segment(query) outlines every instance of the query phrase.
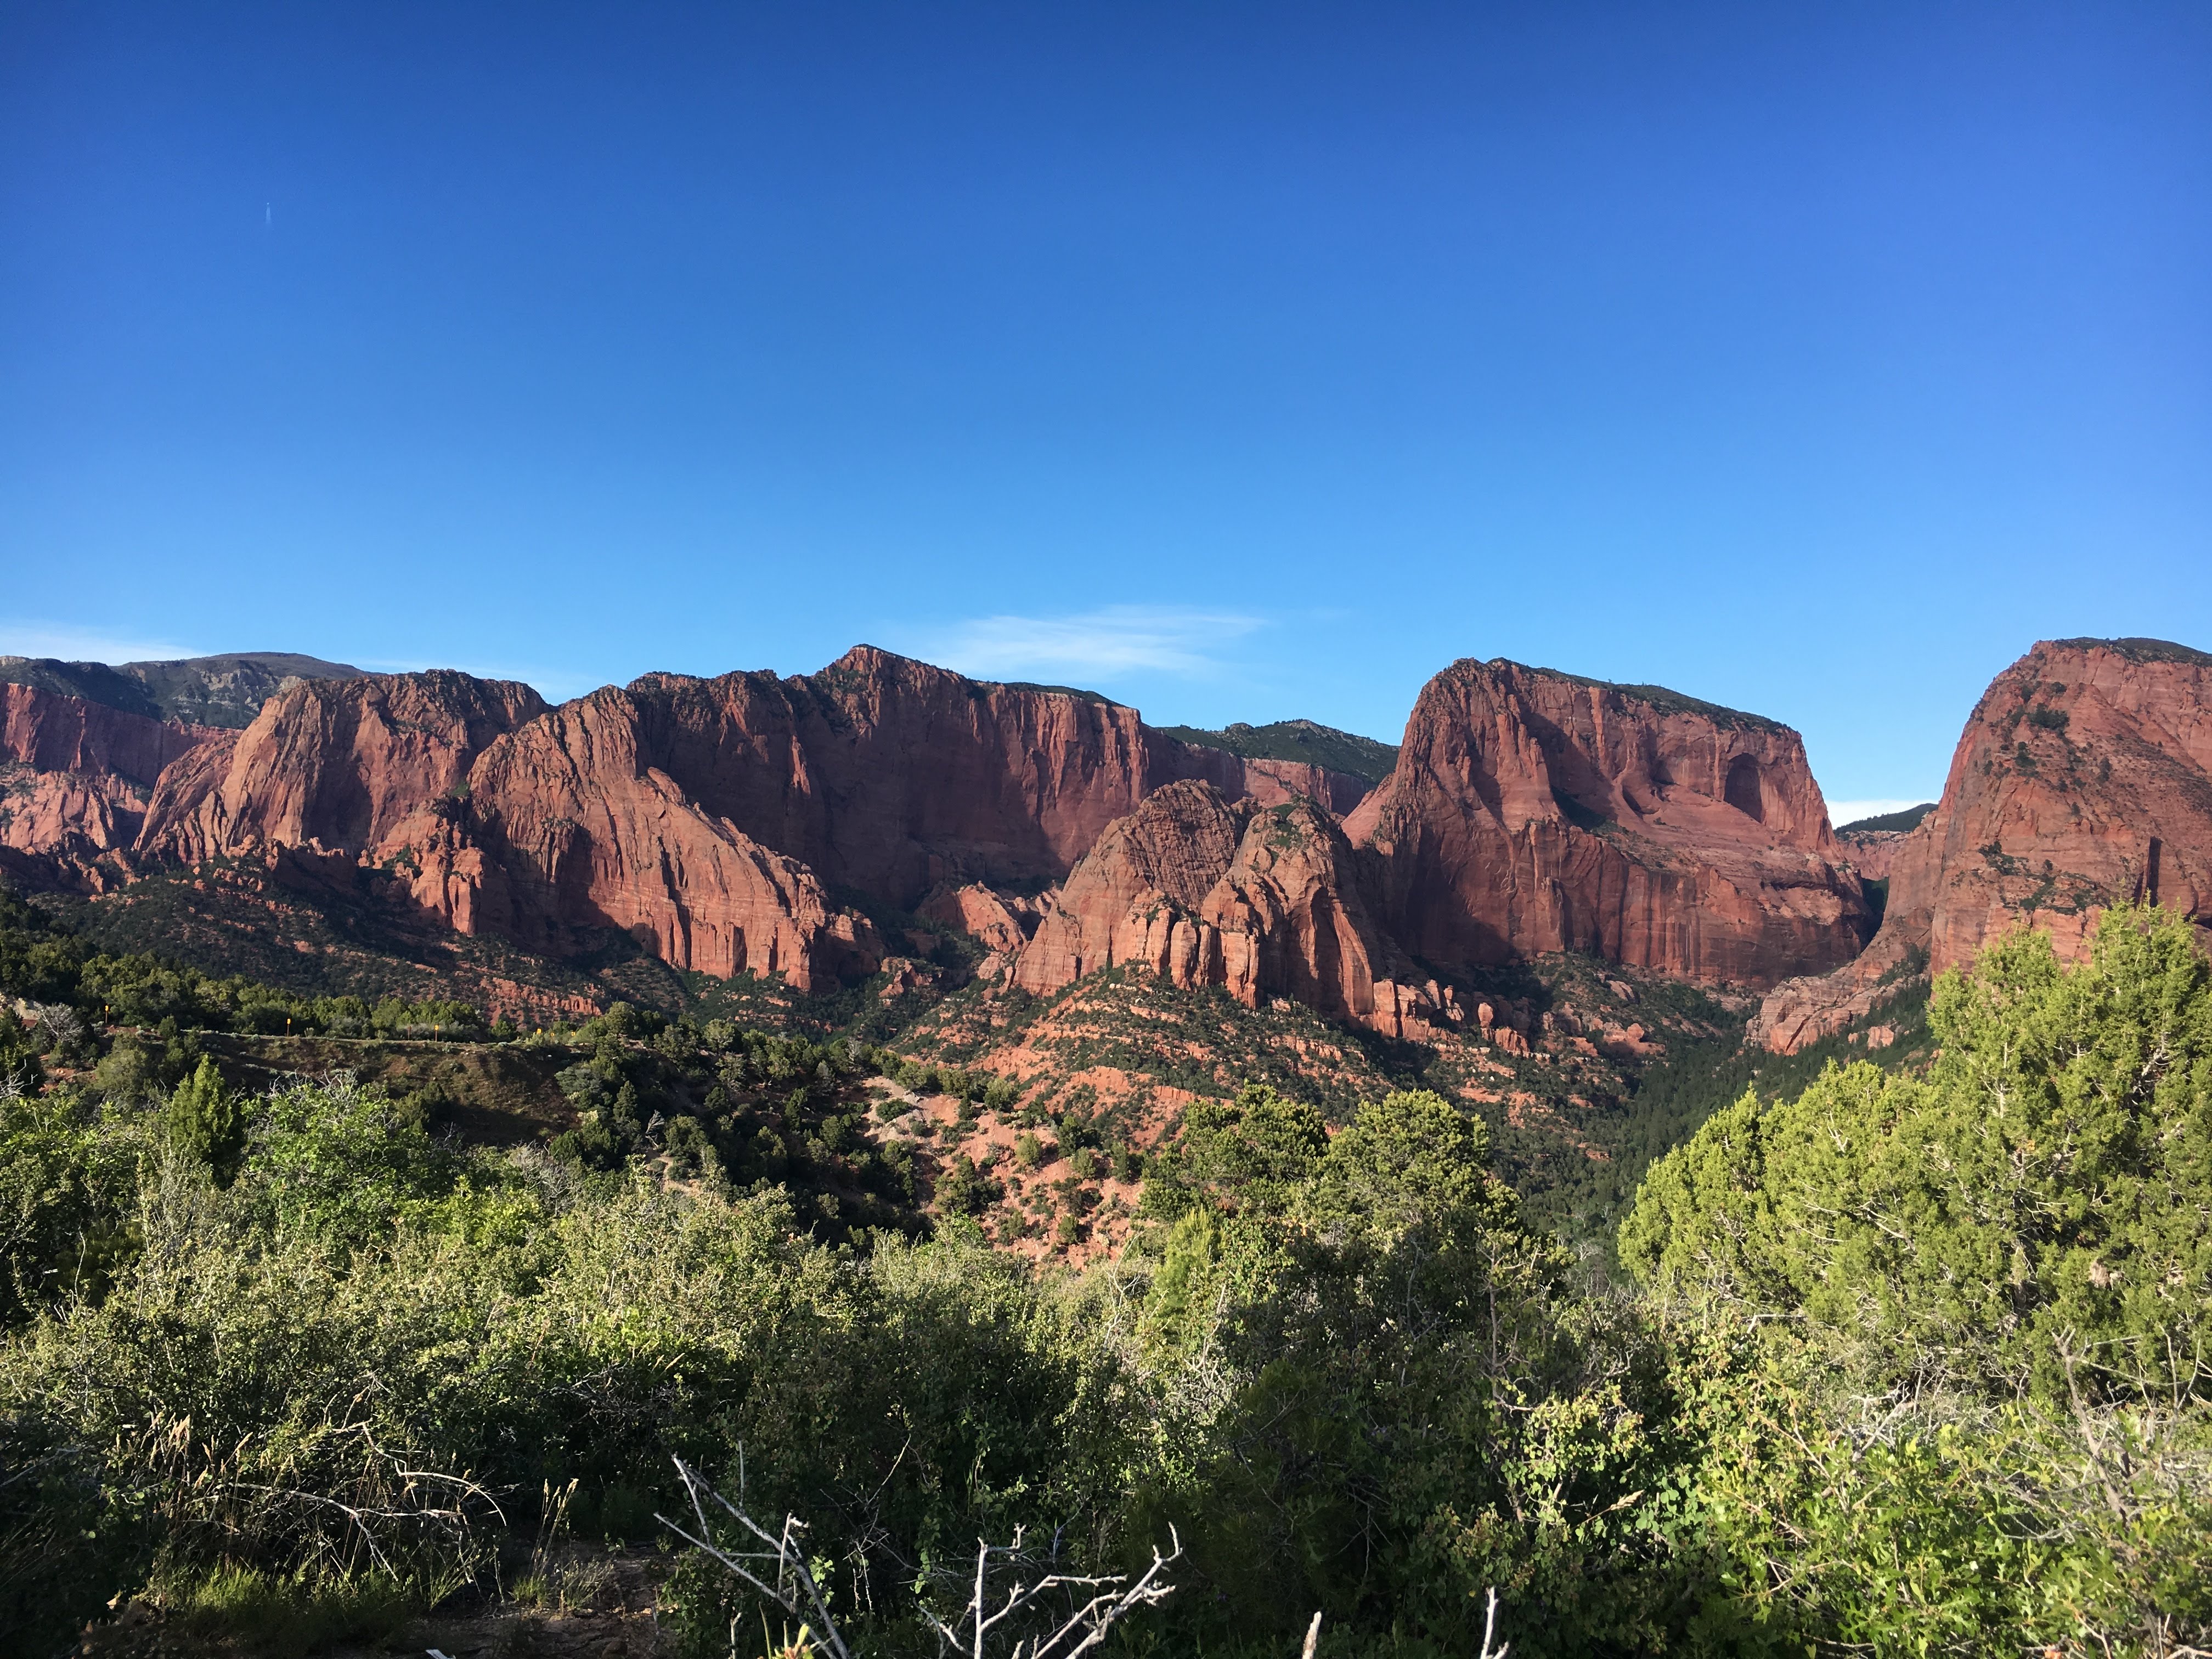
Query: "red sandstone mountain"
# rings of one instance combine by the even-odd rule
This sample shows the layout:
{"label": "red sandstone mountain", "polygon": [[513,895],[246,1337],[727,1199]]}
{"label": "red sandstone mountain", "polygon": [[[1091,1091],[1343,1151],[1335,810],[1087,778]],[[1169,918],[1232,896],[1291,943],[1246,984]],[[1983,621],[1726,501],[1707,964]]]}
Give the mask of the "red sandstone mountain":
{"label": "red sandstone mountain", "polygon": [[[459,932],[489,932],[557,951],[582,927],[629,930],[671,963],[717,974],[782,971],[802,988],[872,968],[882,951],[866,920],[828,896],[839,886],[904,908],[960,879],[1035,885],[1062,878],[1103,828],[1163,783],[1192,776],[1273,803],[1304,793],[1350,802],[1364,786],[1318,768],[1185,744],[1145,726],[1135,711],[1085,694],[983,684],[865,647],[812,677],[735,674],[712,680],[655,674],[550,710],[530,689],[448,672],[300,683],[273,697],[244,732],[200,734],[145,801],[137,849],[151,861],[191,864],[214,856],[309,848],[401,872],[417,904]],[[70,796],[41,808],[41,821],[76,815],[120,845],[95,802]]]}
{"label": "red sandstone mountain", "polygon": [[359,854],[378,848],[400,820],[461,787],[476,757],[493,740],[547,708],[538,693],[521,684],[481,680],[453,670],[299,682],[270,699],[245,731],[206,742],[161,778],[140,843],[141,851],[155,860],[186,863],[265,848],[309,847]]}
{"label": "red sandstone mountain", "polygon": [[1013,984],[1040,994],[1058,990],[1099,967],[1136,966],[1182,988],[1218,985],[1250,1007],[1267,996],[1290,997],[1330,1014],[1405,1036],[1407,1021],[1443,1017],[1431,993],[1413,989],[1411,966],[1372,921],[1352,848],[1331,815],[1309,799],[1267,808],[1249,799],[1232,801],[1203,781],[1184,781],[1162,787],[1133,813],[1110,824],[1076,868],[1013,966]]}
{"label": "red sandstone mountain", "polygon": [[2039,644],[1993,682],[1967,720],[1938,808],[1892,850],[1890,896],[1881,929],[1865,954],[1838,973],[1778,987],[1765,1003],[1753,1030],[1771,1049],[1790,1053],[1867,1013],[1925,953],[1928,972],[1968,962],[1989,938],[2021,924],[2051,933],[2063,956],[2079,956],[2103,906],[2145,896],[2212,921],[2212,655],[2160,641],[2074,640]]}
{"label": "red sandstone mountain", "polygon": [[[147,771],[173,749],[149,798],[120,794],[118,735],[99,754],[73,747],[49,710],[17,740],[44,791],[31,834],[52,842],[66,823],[94,850],[121,846],[143,808],[135,856],[176,865],[248,854],[394,872],[424,915],[462,933],[497,934],[556,954],[609,927],[628,931],[673,965],[721,975],[779,971],[804,989],[873,968],[885,949],[856,902],[915,908],[972,929],[1030,986],[1066,983],[1071,964],[1139,958],[1182,982],[1223,985],[1244,1000],[1283,994],[1392,1030],[1441,1013],[1442,992],[1415,981],[1400,941],[1444,966],[1565,946],[1708,979],[1761,979],[1841,959],[1863,917],[1854,879],[1836,871],[1824,814],[1794,733],[1662,692],[1604,687],[1505,665],[1460,664],[1425,690],[1395,772],[1351,824],[1376,851],[1371,872],[1340,835],[1326,804],[1358,801],[1361,781],[1298,762],[1250,758],[1166,737],[1127,708],[1082,693],[982,683],[863,647],[816,675],[652,676],[550,709],[529,689],[449,672],[311,681],[280,691],[243,732],[213,733],[146,723],[128,763]],[[1131,848],[1140,807],[1177,785],[1157,851],[1201,873],[1182,879]],[[1176,910],[1159,937],[1121,937],[1139,878]],[[1009,895],[1070,884],[1041,927],[1042,906]]]}
{"label": "red sandstone mountain", "polygon": [[1384,919],[1403,946],[1438,966],[1498,963],[1520,955],[1571,950],[1700,981],[1762,985],[1850,960],[1874,924],[1857,878],[1843,866],[1797,734],[1784,726],[1652,688],[1613,686],[1510,663],[1467,659],[1432,678],[1416,703],[1395,771],[1346,820],[1346,834],[1380,859]]}
{"label": "red sandstone mountain", "polygon": [[526,823],[531,777],[598,773],[604,755],[615,770],[657,768],[684,797],[761,843],[801,860],[825,880],[908,908],[945,882],[1030,884],[1062,878],[1103,830],[1165,781],[1202,776],[1229,793],[1279,801],[1301,785],[1323,789],[1326,774],[1182,744],[1146,727],[1136,710],[1081,694],[980,682],[863,646],[817,674],[788,678],[745,672],[708,680],[656,674],[571,703],[503,744],[477,781],[485,823],[509,815]]}
{"label": "red sandstone mountain", "polygon": [[[85,880],[101,855],[131,847],[138,837],[155,785],[166,767],[198,748],[227,736],[208,728],[168,722],[24,684],[0,682],[0,848],[39,861],[49,880]],[[15,863],[20,874],[34,866]]]}

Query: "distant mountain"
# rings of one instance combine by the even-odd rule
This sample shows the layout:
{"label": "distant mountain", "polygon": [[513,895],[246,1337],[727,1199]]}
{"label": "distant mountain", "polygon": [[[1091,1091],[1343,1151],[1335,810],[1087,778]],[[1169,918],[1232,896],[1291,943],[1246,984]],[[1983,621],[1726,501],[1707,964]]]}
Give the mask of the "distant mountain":
{"label": "distant mountain", "polygon": [[1925,802],[1898,811],[1861,818],[1837,828],[1836,834],[1840,836],[1903,833],[1911,830],[1936,808],[1936,802]]}
{"label": "distant mountain", "polygon": [[300,654],[283,653],[244,653],[179,659],[132,662],[114,665],[96,662],[0,656],[0,681],[23,684],[149,718],[228,729],[244,729],[276,692],[300,680],[358,678],[365,670]]}
{"label": "distant mountain", "polygon": [[1239,722],[1218,731],[1179,726],[1160,728],[1165,734],[1188,744],[1226,750],[1244,758],[1303,762],[1355,777],[1371,784],[1379,783],[1395,767],[1398,752],[1395,745],[1303,720],[1291,720],[1258,726]]}

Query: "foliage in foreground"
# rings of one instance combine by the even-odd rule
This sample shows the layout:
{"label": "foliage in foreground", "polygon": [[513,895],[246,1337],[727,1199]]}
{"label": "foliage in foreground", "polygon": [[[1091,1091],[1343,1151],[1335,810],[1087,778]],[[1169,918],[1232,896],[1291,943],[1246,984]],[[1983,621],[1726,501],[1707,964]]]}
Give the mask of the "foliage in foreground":
{"label": "foliage in foreground", "polygon": [[1733,1353],[1729,1388],[1718,1391],[1701,1486],[1734,1582],[1762,1618],[1887,1650],[1979,1651],[2004,1644],[2159,1651],[2203,1639],[2212,1616],[2212,973],[2187,922],[2153,910],[2108,914],[2087,964],[2065,971],[2045,935],[2021,933],[1991,945],[1972,972],[1939,980],[1929,1014],[1942,1052],[1925,1078],[1832,1067],[1796,1100],[1765,1107],[1748,1094],[1655,1168],[1622,1234],[1621,1252],[1672,1318]]}
{"label": "foliage in foreground", "polygon": [[[1030,1531],[1060,1571],[1139,1571],[1171,1527],[1185,1545],[1174,1595],[1115,1632],[1128,1650],[1290,1652],[1318,1608],[1330,1652],[1472,1652],[1491,1585],[1516,1654],[2173,1652],[2206,1632],[2208,1210],[2212,1210],[2212,984],[2185,925],[2138,911],[2108,919],[2093,963],[2067,973],[2034,940],[2005,942],[1935,995],[1942,1058],[1924,1079],[1832,1069],[1795,1100],[1731,1107],[1653,1169],[1621,1238],[1640,1296],[1592,1289],[1490,1168],[1480,1125],[1433,1093],[1387,1095],[1331,1135],[1314,1110],[1262,1088],[1190,1110],[1181,1139],[1149,1162],[1139,1241],[1122,1262],[1079,1278],[1026,1268],[954,1218],[927,1242],[855,1226],[828,1243],[781,1193],[703,1157],[678,1182],[660,1158],[486,1152],[441,1140],[403,1105],[336,1079],[240,1103],[192,1070],[166,1100],[21,1091],[0,1103],[0,1208],[9,1287],[0,1359],[0,1616],[24,1651],[57,1651],[112,1597],[138,1589],[204,1620],[247,1605],[355,1619],[522,1576],[545,1493],[573,1491],[580,1530],[642,1539],[683,1503],[672,1456],[764,1513],[804,1516],[814,1571],[857,1653],[923,1654],[967,1594],[976,1539]],[[725,1653],[732,1615],[758,1616],[722,1576],[687,1563],[672,1585],[671,1616],[697,1653]],[[792,1054],[717,1034],[745,1088],[773,1095]]]}

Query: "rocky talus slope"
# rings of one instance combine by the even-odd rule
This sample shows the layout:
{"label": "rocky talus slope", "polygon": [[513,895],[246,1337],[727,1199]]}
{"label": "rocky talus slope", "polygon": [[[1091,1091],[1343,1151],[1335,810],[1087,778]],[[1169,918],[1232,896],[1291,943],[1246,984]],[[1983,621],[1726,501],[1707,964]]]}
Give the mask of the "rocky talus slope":
{"label": "rocky talus slope", "polygon": [[1874,918],[1856,877],[1843,866],[1797,733],[1777,723],[1650,688],[1612,686],[1506,662],[1465,660],[1431,679],[1418,700],[1393,774],[1348,817],[1346,834],[1378,858],[1383,922],[1408,951],[1439,967],[1493,963],[1540,953],[1571,950],[1700,981],[1761,986],[1850,960],[1873,929]]}
{"label": "rocky talus slope", "polygon": [[2212,909],[2212,655],[2163,641],[2072,640],[2039,643],[1994,681],[1966,724],[1938,808],[1890,850],[1890,900],[1881,930],[1865,953],[1838,972],[1781,985],[1765,1000],[1753,1030],[1771,1050],[1788,1054],[1863,1017],[1905,981],[1969,961],[1990,937],[2022,924],[2050,933],[2063,956],[2079,956],[2102,908],[2116,902],[2150,898],[2206,921]]}

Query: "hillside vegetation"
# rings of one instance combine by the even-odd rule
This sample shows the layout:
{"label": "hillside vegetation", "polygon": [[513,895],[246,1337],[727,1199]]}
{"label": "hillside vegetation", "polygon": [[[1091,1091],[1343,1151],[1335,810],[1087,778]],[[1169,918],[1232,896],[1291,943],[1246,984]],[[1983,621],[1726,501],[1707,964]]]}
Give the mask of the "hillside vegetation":
{"label": "hillside vegetation", "polygon": [[[143,1609],[173,1640],[252,1643],[282,1623],[295,1652],[428,1608],[544,1595],[561,1536],[666,1548],[680,1456],[763,1514],[805,1521],[809,1558],[855,1654],[927,1654],[966,1594],[975,1538],[1027,1534],[1061,1572],[1127,1571],[1178,1539],[1172,1595],[1118,1628],[1116,1651],[1287,1654],[1319,1610],[1326,1653],[1467,1654],[1481,1645],[1490,1590],[1515,1655],[2092,1652],[2177,1656],[2212,1638],[2212,972],[2187,921],[2149,908],[2108,914],[2089,963],[2068,971],[2039,936],[2013,937],[1935,985],[1923,1069],[1833,1065],[1773,1096],[1766,1075],[1650,1167],[1620,1232],[1625,1289],[1531,1223],[1466,1104],[1380,1077],[1334,1110],[1265,1082],[1188,1104],[1133,1167],[1127,1248],[1077,1273],[994,1245],[974,1219],[979,1172],[901,1134],[922,1097],[1020,1127],[1023,1087],[871,1049],[627,1010],[524,1036],[441,1007],[318,1001],[111,957],[16,908],[0,933],[0,1224],[8,1228],[0,1347],[0,1623],[13,1652],[60,1653],[115,1606]],[[235,1092],[206,1052],[289,1019],[326,1042],[447,1043],[546,1054],[573,1113],[558,1135],[493,1147],[444,1133],[439,1102],[336,1072]],[[659,1555],[659,1640],[676,1653],[753,1653],[761,1605],[702,1555]]]}
{"label": "hillside vegetation", "polygon": [[1303,720],[1291,720],[1258,726],[1238,722],[1219,730],[1181,726],[1160,728],[1164,734],[1193,744],[1224,750],[1245,758],[1304,762],[1378,784],[1395,766],[1398,746]]}

